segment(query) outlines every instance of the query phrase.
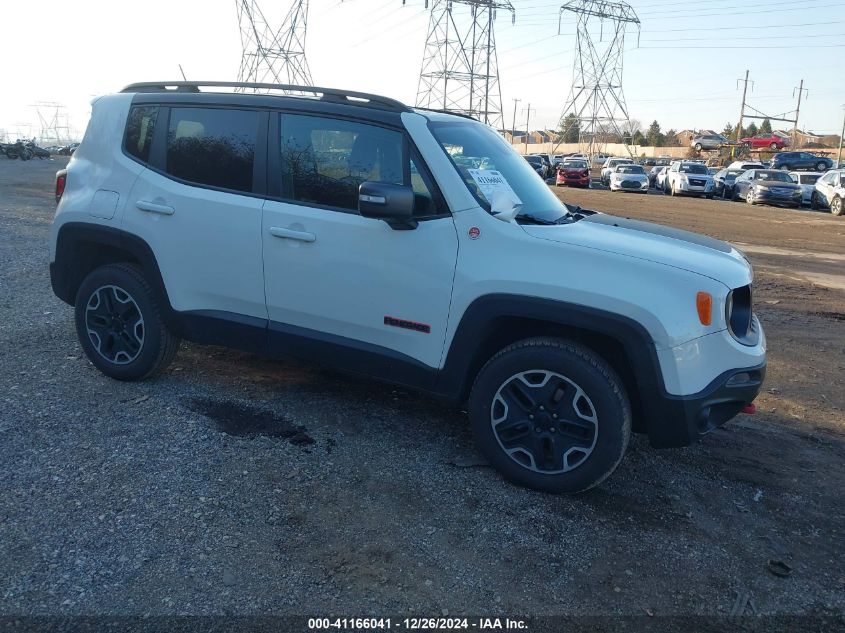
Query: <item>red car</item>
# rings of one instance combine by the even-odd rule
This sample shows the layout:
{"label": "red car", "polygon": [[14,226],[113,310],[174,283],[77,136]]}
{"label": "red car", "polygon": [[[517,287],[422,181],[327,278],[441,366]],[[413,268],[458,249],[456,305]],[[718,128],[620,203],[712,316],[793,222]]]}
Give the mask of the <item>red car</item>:
{"label": "red car", "polygon": [[789,145],[789,139],[772,133],[767,133],[763,134],[760,134],[753,137],[742,138],[741,143],[749,146],[753,149],[764,149],[768,148],[774,150],[783,149]]}
{"label": "red car", "polygon": [[583,160],[569,160],[559,165],[557,169],[555,185],[560,186],[564,185],[569,186],[589,187],[590,183],[590,172],[587,162]]}

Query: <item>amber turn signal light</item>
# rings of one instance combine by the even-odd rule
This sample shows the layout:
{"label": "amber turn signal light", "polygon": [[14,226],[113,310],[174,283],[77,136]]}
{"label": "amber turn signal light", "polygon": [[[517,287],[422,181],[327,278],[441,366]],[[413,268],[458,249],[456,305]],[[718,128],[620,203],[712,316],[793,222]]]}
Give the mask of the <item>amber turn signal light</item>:
{"label": "amber turn signal light", "polygon": [[698,292],[696,296],[696,306],[699,319],[702,325],[709,326],[712,322],[712,296],[706,292]]}

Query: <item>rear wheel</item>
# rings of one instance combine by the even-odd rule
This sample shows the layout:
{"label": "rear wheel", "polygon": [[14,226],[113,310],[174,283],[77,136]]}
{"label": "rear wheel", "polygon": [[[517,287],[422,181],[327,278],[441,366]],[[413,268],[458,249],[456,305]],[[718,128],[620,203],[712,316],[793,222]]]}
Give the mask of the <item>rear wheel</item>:
{"label": "rear wheel", "polygon": [[697,143],[694,148],[697,152],[700,152],[702,149],[702,145],[699,143]]}
{"label": "rear wheel", "polygon": [[831,213],[835,216],[841,216],[843,212],[843,201],[841,197],[837,196],[831,201],[830,208]]}
{"label": "rear wheel", "polygon": [[109,264],[96,269],[85,278],[76,294],[75,317],[77,333],[81,346],[92,363],[106,375],[119,380],[139,380],[152,376],[167,367],[176,355],[180,341],[168,330],[161,317],[153,292],[140,270],[135,266],[127,264]]}
{"label": "rear wheel", "polygon": [[539,490],[556,493],[580,492],[601,483],[619,464],[628,444],[631,428],[630,406],[621,380],[607,363],[589,349],[562,339],[550,338],[535,338],[518,342],[500,351],[479,372],[470,396],[469,411],[475,439],[479,450],[504,477],[516,484]]}
{"label": "rear wheel", "polygon": [[790,166],[786,165],[783,165],[779,168],[783,171],[790,171]]}
{"label": "rear wheel", "polygon": [[818,171],[822,172],[827,170],[827,164],[823,162],[819,162],[816,166],[817,171]]}
{"label": "rear wheel", "polygon": [[775,150],[779,149],[777,143],[773,142],[770,145],[770,149]]}

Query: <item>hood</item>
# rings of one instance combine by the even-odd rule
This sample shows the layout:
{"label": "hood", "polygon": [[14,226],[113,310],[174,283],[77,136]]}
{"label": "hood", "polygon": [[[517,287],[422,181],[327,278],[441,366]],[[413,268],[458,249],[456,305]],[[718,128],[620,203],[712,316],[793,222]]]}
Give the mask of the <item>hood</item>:
{"label": "hood", "polygon": [[647,222],[600,213],[596,213],[574,223],[553,226],[523,225],[523,229],[531,236],[556,242],[598,249],[673,267],[711,278],[733,289],[750,283],[753,275],[750,265],[742,252],[725,242],[699,234]]}
{"label": "hood", "polygon": [[799,189],[800,185],[792,182],[772,181],[757,180],[753,183],[759,186],[764,186],[770,188]]}
{"label": "hood", "polygon": [[648,178],[646,174],[634,173],[622,173],[612,172],[609,177],[624,180],[635,180],[644,181]]}

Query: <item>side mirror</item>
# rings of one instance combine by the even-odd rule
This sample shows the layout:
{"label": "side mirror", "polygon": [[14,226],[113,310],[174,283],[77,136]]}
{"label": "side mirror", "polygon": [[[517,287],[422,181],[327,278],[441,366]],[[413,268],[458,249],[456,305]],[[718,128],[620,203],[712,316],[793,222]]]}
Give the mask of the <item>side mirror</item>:
{"label": "side mirror", "polygon": [[385,183],[366,181],[359,186],[358,206],[359,214],[364,217],[383,220],[392,228],[396,230],[406,230],[415,229],[419,223],[413,219],[413,214],[415,198],[412,188],[408,186]]}

